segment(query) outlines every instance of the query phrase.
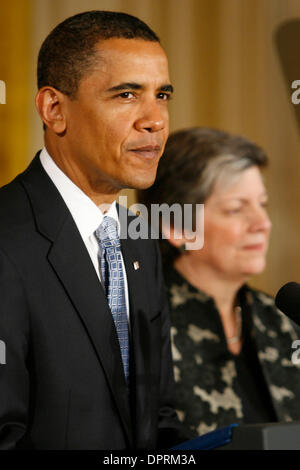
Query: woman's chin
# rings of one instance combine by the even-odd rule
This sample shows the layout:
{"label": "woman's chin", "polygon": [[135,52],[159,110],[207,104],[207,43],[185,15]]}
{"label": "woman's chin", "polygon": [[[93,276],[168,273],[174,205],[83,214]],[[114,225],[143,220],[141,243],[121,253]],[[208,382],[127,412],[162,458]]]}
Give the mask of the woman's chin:
{"label": "woman's chin", "polygon": [[260,260],[256,260],[244,267],[244,268],[242,271],[242,273],[246,276],[252,276],[261,274],[264,270],[266,266],[266,263],[264,259]]}

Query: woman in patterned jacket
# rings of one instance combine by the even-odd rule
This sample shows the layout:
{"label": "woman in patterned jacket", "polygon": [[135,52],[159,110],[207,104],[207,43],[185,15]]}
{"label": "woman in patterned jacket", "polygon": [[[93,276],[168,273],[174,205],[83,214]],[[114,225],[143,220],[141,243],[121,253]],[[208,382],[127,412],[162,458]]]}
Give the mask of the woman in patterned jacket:
{"label": "woman in patterned jacket", "polygon": [[[171,334],[177,397],[177,408],[180,419],[197,435],[233,423],[251,423],[300,420],[300,374],[297,366],[291,359],[293,353],[292,344],[298,337],[298,331],[282,313],[276,309],[273,298],[249,286],[247,282],[250,276],[263,272],[271,225],[266,209],[267,195],[260,170],[267,165],[267,158],[263,150],[247,139],[214,129],[200,128],[190,128],[171,134],[159,165],[156,182],[150,189],[139,193],[139,200],[148,206],[152,203],[159,204],[204,204],[204,244],[201,250],[185,250],[186,240],[175,226],[171,227],[167,240],[161,240],[165,278],[171,313]],[[194,221],[198,219],[195,212]]]}

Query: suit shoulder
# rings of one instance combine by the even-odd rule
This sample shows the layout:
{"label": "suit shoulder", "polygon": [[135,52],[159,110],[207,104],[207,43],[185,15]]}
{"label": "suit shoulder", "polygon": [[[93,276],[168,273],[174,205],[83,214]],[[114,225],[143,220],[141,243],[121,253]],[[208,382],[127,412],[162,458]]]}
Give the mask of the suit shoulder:
{"label": "suit shoulder", "polygon": [[20,181],[20,174],[11,182],[0,188],[0,236],[3,234],[14,230],[25,223],[31,213],[29,202],[25,191]]}

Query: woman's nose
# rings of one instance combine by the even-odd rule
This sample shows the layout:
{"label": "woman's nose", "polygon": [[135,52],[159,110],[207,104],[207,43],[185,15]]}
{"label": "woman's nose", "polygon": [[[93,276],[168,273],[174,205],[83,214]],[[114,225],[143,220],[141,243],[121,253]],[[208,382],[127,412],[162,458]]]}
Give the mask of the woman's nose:
{"label": "woman's nose", "polygon": [[267,213],[265,209],[266,208],[260,207],[255,210],[252,217],[252,224],[251,226],[252,230],[259,231],[257,230],[269,231],[271,228],[272,224],[268,214]]}

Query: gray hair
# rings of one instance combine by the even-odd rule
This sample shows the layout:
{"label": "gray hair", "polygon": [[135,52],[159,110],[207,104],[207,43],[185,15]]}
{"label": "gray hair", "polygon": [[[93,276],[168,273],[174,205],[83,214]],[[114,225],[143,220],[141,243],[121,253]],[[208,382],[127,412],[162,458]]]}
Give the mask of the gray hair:
{"label": "gray hair", "polygon": [[[207,164],[199,178],[198,185],[198,195],[205,201],[212,193],[216,185],[221,183],[229,186],[239,179],[240,173],[255,165],[252,160],[245,156],[238,157],[232,154],[226,155],[219,155],[207,162]],[[200,196],[200,191],[202,195]]]}

